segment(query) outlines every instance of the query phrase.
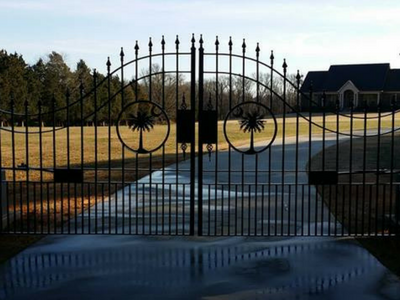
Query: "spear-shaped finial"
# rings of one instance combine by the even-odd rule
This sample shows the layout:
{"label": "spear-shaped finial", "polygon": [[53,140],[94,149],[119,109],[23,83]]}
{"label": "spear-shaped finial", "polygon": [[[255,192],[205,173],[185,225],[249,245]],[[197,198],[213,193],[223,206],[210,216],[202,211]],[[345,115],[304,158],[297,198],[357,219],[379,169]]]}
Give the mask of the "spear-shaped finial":
{"label": "spear-shaped finial", "polygon": [[297,84],[298,87],[300,84],[301,76],[299,70],[297,70],[296,78]]}
{"label": "spear-shaped finial", "polygon": [[257,41],[257,46],[255,50],[256,52],[256,57],[258,58],[259,57],[260,49],[259,44]]}
{"label": "spear-shaped finial", "polygon": [[283,69],[284,74],[285,76],[287,72],[287,68],[288,66],[286,62],[286,59],[284,59],[282,67]]}
{"label": "spear-shaped finial", "polygon": [[219,49],[219,43],[218,36],[216,36],[215,47],[216,51],[220,50]]}
{"label": "spear-shaped finial", "polygon": [[162,35],[161,44],[162,51],[166,50],[165,49],[165,42],[164,35]]}
{"label": "spear-shaped finial", "polygon": [[148,45],[149,47],[149,52],[152,52],[152,48],[153,44],[152,42],[152,38],[150,36]]}
{"label": "spear-shaped finial", "polygon": [[275,59],[274,54],[272,49],[271,51],[270,59],[271,65],[272,67],[274,63],[274,57]]}
{"label": "spear-shaped finial", "polygon": [[230,35],[228,44],[229,46],[229,51],[231,52],[232,51],[233,41],[232,43],[232,38]]}
{"label": "spear-shaped finial", "polygon": [[195,45],[195,37],[194,33],[192,33],[191,44],[192,42],[192,47],[196,46]]}
{"label": "spear-shaped finial", "polygon": [[200,34],[200,38],[199,41],[200,45],[200,49],[203,49],[203,43],[204,43],[202,34]]}
{"label": "spear-shaped finial", "polygon": [[107,68],[107,72],[110,73],[110,69],[111,65],[110,57],[107,58],[107,64],[106,62]]}
{"label": "spear-shaped finial", "polygon": [[138,56],[139,47],[138,42],[136,39],[134,50],[135,48],[135,56]]}
{"label": "spear-shaped finial", "polygon": [[123,62],[125,54],[124,55],[123,47],[121,47],[120,56],[121,64]]}
{"label": "spear-shaped finial", "polygon": [[246,46],[245,39],[243,39],[242,48],[243,55],[246,51]]}
{"label": "spear-shaped finial", "polygon": [[176,35],[176,39],[175,42],[176,46],[176,50],[180,49],[179,48],[179,45],[180,43],[178,35]]}

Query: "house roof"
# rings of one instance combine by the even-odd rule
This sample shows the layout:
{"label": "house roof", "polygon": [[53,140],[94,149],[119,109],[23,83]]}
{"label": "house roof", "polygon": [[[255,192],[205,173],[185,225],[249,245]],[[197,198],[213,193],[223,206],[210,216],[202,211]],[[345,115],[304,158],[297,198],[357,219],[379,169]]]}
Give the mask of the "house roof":
{"label": "house roof", "polygon": [[385,85],[384,90],[387,91],[400,91],[400,69],[391,69],[393,70],[389,70],[388,76],[387,76]]}
{"label": "house roof", "polygon": [[324,81],[325,83],[327,76],[328,78],[328,71],[311,71],[310,73],[309,71],[302,85],[301,90],[304,93],[308,93],[311,85],[312,83],[312,87],[313,91],[323,91],[324,89]]}
{"label": "house roof", "polygon": [[360,91],[378,91],[385,90],[389,91],[400,90],[400,69],[395,69],[391,70],[389,63],[384,63],[380,64],[368,64],[346,65],[332,65],[328,71],[309,72],[306,77],[301,89],[302,92],[308,92],[311,82],[312,82],[314,92],[320,92],[324,91],[329,92],[337,92],[344,84],[350,80]]}

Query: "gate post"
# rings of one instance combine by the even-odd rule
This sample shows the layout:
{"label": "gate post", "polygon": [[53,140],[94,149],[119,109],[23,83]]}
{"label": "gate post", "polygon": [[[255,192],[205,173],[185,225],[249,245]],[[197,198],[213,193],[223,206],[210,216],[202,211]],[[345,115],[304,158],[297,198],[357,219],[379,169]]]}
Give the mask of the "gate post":
{"label": "gate post", "polygon": [[[198,235],[201,236],[203,235],[203,174],[203,143],[202,138],[200,134],[198,134],[198,173],[197,171],[198,177]],[[199,129],[201,120],[202,122],[203,108],[204,85],[203,87],[204,80],[204,55],[203,42],[202,35],[200,35],[200,39],[199,41],[200,45],[199,50],[199,75],[198,82],[199,80],[198,105],[198,117]]]}
{"label": "gate post", "polygon": [[[195,170],[195,158],[196,160],[195,151],[195,144],[196,140],[195,135],[195,126],[193,126],[193,130],[191,139],[190,148],[190,182],[190,234],[192,237],[195,233]],[[193,34],[191,42],[192,43],[191,50],[191,85],[190,94],[192,119],[195,123],[196,101],[196,56],[195,39]]]}

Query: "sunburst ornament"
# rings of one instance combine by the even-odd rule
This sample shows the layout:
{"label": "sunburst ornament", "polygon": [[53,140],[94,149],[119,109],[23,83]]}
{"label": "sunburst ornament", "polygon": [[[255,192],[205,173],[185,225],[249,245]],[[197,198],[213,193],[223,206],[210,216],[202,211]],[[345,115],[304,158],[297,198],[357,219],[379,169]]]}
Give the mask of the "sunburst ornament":
{"label": "sunburst ornament", "polygon": [[[227,141],[233,149],[239,152],[250,155],[257,154],[262,152],[269,148],[275,139],[277,132],[277,123],[274,115],[268,107],[258,102],[250,101],[241,103],[232,108],[230,112],[227,115],[224,122],[224,134]],[[249,143],[247,148],[234,144],[230,138],[230,131],[236,131],[239,130],[245,133],[249,134]],[[256,148],[255,144],[256,138],[260,142],[260,146]],[[232,124],[232,122],[238,124],[236,127],[228,124]],[[272,126],[272,130],[266,130],[271,126]]]}
{"label": "sunburst ornament", "polygon": [[[153,102],[142,100],[130,103],[123,108],[118,118],[117,134],[122,144],[132,151],[141,154],[147,154],[156,151],[161,148],[168,138],[170,130],[170,122],[166,113],[161,106]],[[152,134],[155,130],[157,124],[163,125],[164,130],[164,134]],[[127,126],[130,130],[128,131],[122,128]],[[152,146],[145,142],[147,141],[151,141]],[[157,135],[158,140],[155,140]]]}

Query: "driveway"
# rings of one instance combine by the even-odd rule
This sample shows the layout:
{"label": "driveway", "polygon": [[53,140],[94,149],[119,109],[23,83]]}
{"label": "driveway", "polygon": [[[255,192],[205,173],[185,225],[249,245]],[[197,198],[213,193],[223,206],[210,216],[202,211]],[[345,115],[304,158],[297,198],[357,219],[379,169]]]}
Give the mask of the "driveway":
{"label": "driveway", "polygon": [[[112,235],[108,236],[81,235],[77,236],[49,236],[24,251],[3,265],[0,270],[0,299],[203,299],[400,299],[400,282],[370,254],[352,239],[338,239],[323,237],[286,237],[274,238],[218,237],[214,238],[186,237],[164,237]],[[271,163],[278,171],[282,165],[282,157],[285,157],[285,169],[293,167],[295,144],[288,138],[284,154],[278,140],[274,143]],[[216,181],[211,172],[205,172],[206,191],[211,184],[215,189],[207,201],[213,201],[219,207],[221,199],[228,196],[231,191],[220,187],[226,184],[226,174],[220,173]],[[110,199],[112,210],[109,215],[126,217],[129,207],[115,201],[137,188],[135,184]],[[228,153],[219,153],[218,158],[214,155],[204,158],[206,170],[214,170],[218,159],[217,169],[225,170]],[[178,201],[188,200],[189,191],[178,185],[170,185]],[[183,184],[188,181],[187,161],[178,165],[179,182]],[[329,214],[323,203],[319,203],[320,209],[315,220],[318,229],[325,230],[327,224],[321,223],[320,213]],[[175,165],[164,170],[166,182],[175,182],[177,173]],[[307,162],[303,155],[308,153],[308,143],[302,141],[299,151],[301,155],[300,165],[303,170]],[[151,176],[152,183],[162,180],[162,171],[156,171]],[[322,144],[317,140],[312,143],[312,153],[319,152]],[[119,222],[113,229],[117,234],[128,229]],[[254,170],[253,160],[245,158],[245,169]],[[280,183],[282,179],[281,172],[273,172],[273,182]],[[294,174],[284,173],[284,182],[292,182]],[[268,165],[267,154],[257,162],[261,166]],[[149,184],[150,176],[139,181],[137,186]],[[285,196],[277,209],[284,208],[288,200]],[[298,179],[306,183],[306,176],[303,172]],[[236,163],[235,167],[239,172],[242,164]],[[233,182],[242,181],[241,177],[234,177]],[[221,206],[222,211],[230,211],[229,207]],[[338,224],[331,215],[331,224]],[[310,197],[311,201],[320,201],[315,197]],[[294,221],[288,218],[286,225]],[[250,182],[255,178],[245,177]],[[148,223],[144,222],[144,228],[148,228]],[[241,161],[241,154],[235,161]],[[259,177],[260,183],[266,179]]]}

